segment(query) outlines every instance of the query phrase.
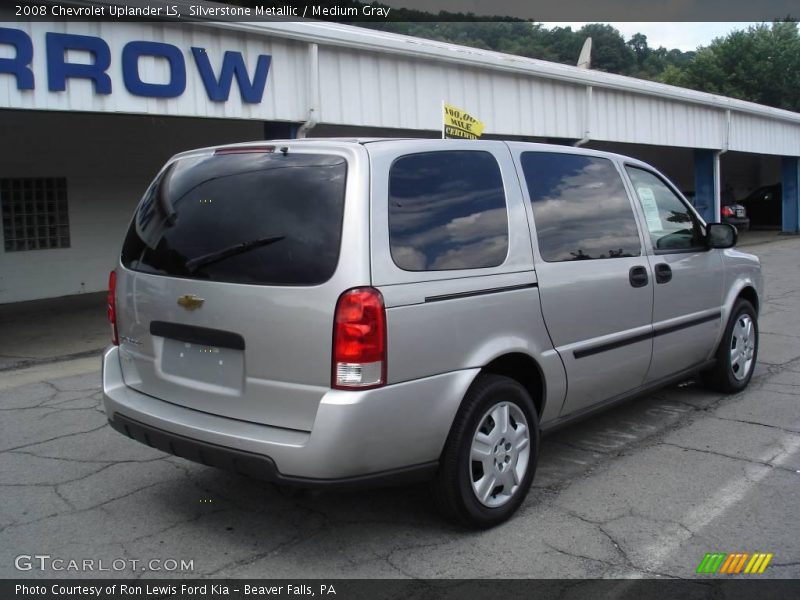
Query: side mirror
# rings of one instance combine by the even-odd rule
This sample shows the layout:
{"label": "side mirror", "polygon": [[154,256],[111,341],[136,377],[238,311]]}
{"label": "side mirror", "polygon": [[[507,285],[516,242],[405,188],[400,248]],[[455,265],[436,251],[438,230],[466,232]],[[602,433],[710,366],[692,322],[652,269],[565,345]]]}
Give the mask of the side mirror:
{"label": "side mirror", "polygon": [[738,231],[733,225],[725,223],[708,223],[706,233],[706,237],[707,243],[710,248],[719,248],[721,249],[733,247],[737,243],[738,235]]}

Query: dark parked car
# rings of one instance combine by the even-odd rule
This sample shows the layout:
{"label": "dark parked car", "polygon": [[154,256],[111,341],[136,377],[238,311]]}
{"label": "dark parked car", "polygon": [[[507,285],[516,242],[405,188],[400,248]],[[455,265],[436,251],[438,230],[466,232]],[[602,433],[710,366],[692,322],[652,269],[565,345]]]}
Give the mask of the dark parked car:
{"label": "dark parked car", "polygon": [[752,227],[767,228],[771,228],[780,227],[782,222],[782,188],[781,184],[774,184],[759,187],[743,199],[738,202],[745,207],[750,219]]}
{"label": "dark parked car", "polygon": [[733,203],[729,204],[724,204],[721,208],[721,218],[723,222],[733,225],[740,231],[745,231],[749,229],[750,225],[750,220],[747,216],[746,207],[738,203]]}
{"label": "dark parked car", "polygon": [[[750,225],[750,220],[747,215],[746,207],[741,204],[734,202],[730,196],[723,195],[721,200],[722,204],[720,214],[722,222],[730,224],[734,226],[740,231],[745,231],[749,229]],[[695,193],[691,191],[684,191],[682,195],[694,206],[696,206],[695,197]]]}

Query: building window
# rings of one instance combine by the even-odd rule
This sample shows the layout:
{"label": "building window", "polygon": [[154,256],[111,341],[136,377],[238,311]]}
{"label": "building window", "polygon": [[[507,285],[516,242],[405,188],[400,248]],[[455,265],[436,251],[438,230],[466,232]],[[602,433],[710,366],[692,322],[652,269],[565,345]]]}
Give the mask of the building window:
{"label": "building window", "polygon": [[6,252],[70,247],[66,177],[51,177],[49,178],[0,178],[0,205],[2,209],[4,248]]}

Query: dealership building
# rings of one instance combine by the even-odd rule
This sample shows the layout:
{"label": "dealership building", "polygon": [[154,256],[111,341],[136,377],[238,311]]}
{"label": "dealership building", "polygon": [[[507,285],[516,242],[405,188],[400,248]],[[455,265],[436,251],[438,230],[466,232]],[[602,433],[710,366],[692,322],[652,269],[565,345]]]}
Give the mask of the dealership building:
{"label": "dealership building", "polygon": [[779,226],[786,232],[798,233],[800,162],[800,114],[728,98],[600,72],[344,25],[315,22],[97,22],[0,22],[0,200],[3,209],[0,242],[0,304],[104,290],[135,205],[160,166],[174,153],[192,148],[239,141],[297,137],[349,136],[437,137],[441,129],[443,101],[462,107],[486,123],[484,137],[575,144],[632,155],[654,164],[693,198],[706,219],[719,220],[720,190],[729,185],[737,198],[764,184],[783,184]]}

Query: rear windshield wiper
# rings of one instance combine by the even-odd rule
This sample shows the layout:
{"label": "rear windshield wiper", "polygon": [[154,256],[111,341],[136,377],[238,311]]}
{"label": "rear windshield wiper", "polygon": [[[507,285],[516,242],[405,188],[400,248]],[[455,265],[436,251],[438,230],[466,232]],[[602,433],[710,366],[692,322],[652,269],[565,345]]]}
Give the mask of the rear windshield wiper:
{"label": "rear windshield wiper", "polygon": [[189,272],[192,273],[205,266],[216,263],[233,256],[283,240],[286,236],[280,235],[252,240],[233,245],[192,259],[186,262],[186,267]]}

